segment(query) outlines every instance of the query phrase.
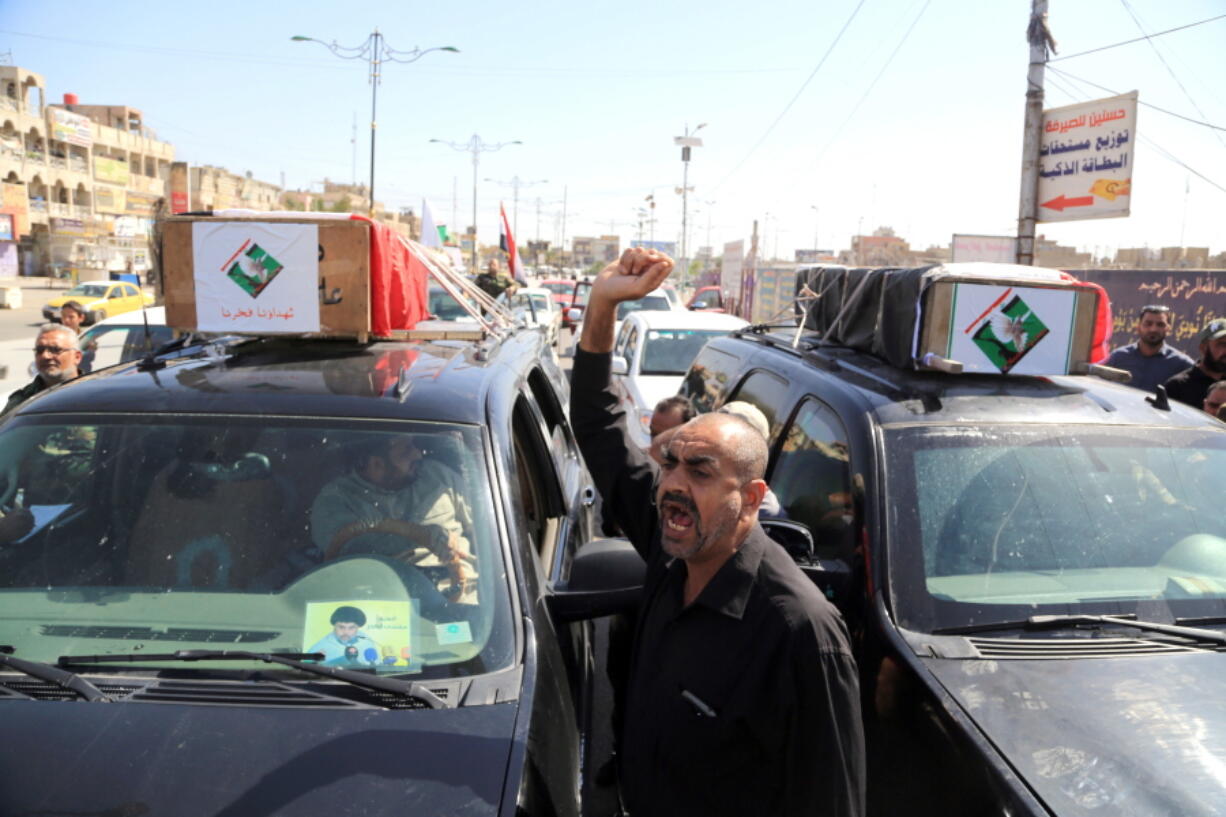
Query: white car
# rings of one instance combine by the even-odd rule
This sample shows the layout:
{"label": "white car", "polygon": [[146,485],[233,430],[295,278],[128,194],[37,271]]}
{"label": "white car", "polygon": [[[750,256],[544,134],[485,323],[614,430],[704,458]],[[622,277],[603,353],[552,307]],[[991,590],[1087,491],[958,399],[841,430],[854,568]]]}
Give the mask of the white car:
{"label": "white car", "polygon": [[562,313],[555,302],[551,291],[547,288],[530,287],[516,289],[508,298],[506,292],[497,300],[507,304],[516,319],[525,321],[529,326],[539,326],[544,329],[547,343],[556,350],[559,340],[562,321]]}
{"label": "white car", "polygon": [[636,311],[626,316],[616,337],[613,350],[612,373],[621,377],[626,395],[629,430],[634,440],[644,448],[650,444],[650,421],[655,405],[661,400],[678,392],[684,376],[698,353],[709,339],[727,334],[748,325],[746,321],[732,315],[681,311]]}
{"label": "white car", "polygon": [[[174,331],[166,325],[165,308],[159,306],[123,313],[97,322],[83,331],[78,339],[83,352],[82,373],[94,371],[147,356],[175,338]],[[36,365],[31,361],[28,371],[31,377],[37,374]]]}
{"label": "white car", "polygon": [[[679,313],[686,311],[677,298],[675,292],[668,288],[662,287],[654,290],[639,299],[620,303],[616,310],[614,327],[615,337],[620,333],[623,322],[628,315],[640,312],[654,312],[658,311]],[[582,328],[581,323],[589,290],[580,290],[581,304],[571,310],[574,322],[573,343],[570,351],[572,355],[577,347]]]}

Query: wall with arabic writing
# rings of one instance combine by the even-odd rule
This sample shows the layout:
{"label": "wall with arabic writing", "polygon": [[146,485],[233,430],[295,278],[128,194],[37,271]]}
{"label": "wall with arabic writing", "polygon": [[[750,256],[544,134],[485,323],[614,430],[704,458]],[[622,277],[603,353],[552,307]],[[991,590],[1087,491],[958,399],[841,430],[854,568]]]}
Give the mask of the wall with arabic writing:
{"label": "wall with arabic writing", "polygon": [[1080,279],[1100,284],[1105,288],[1111,301],[1113,322],[1112,349],[1136,341],[1135,327],[1143,306],[1157,304],[1169,306],[1173,312],[1173,329],[1166,342],[1195,358],[1200,357],[1195,335],[1211,320],[1226,317],[1226,270],[1200,270],[1183,272],[1166,270],[1068,270]]}

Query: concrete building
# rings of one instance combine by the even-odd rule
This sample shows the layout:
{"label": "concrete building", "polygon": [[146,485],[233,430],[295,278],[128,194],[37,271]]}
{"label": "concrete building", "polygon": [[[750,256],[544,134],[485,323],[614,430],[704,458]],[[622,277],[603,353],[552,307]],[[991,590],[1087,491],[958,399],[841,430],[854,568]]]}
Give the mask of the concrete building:
{"label": "concrete building", "polygon": [[1035,240],[1035,266],[1062,269],[1087,268],[1093,265],[1093,257],[1091,253],[1079,253],[1076,248],[1059,245],[1056,241],[1047,239],[1041,234]]}
{"label": "concrete building", "polygon": [[908,242],[894,234],[894,230],[886,225],[877,229],[869,236],[857,235],[852,238],[851,249],[841,254],[841,262],[861,266],[903,266],[909,263],[911,252]]}
{"label": "concrete building", "polygon": [[[74,94],[65,94],[61,104],[47,102],[46,82],[41,75],[17,66],[0,66],[0,177],[4,184],[1,213],[10,217],[12,242],[20,248],[23,274],[73,270],[82,278],[106,277],[108,271],[145,271],[150,265],[148,238],[156,206],[165,198],[174,149],[144,125],[140,110],[118,105],[80,105]],[[0,254],[0,264],[7,260],[8,250]],[[0,236],[7,225],[0,224]]]}
{"label": "concrete building", "polygon": [[249,171],[244,175],[234,174],[223,168],[208,165],[188,167],[185,163],[175,163],[176,167],[182,167],[190,179],[190,211],[233,209],[239,208],[266,211],[280,209],[282,191],[279,186],[256,180]]}
{"label": "concrete building", "polygon": [[[325,178],[322,183],[322,192],[308,191],[284,191],[281,195],[281,209],[323,212],[347,212],[365,215],[370,211],[369,189],[364,185],[337,183]],[[375,219],[386,224],[404,236],[420,241],[420,219],[411,208],[403,208],[398,212],[388,211],[382,203],[375,202]],[[471,250],[471,241],[468,246]]]}
{"label": "concrete building", "polygon": [[620,254],[620,236],[605,235],[598,237],[573,237],[572,242],[572,263],[581,267],[588,267],[597,263],[606,264],[616,260]]}

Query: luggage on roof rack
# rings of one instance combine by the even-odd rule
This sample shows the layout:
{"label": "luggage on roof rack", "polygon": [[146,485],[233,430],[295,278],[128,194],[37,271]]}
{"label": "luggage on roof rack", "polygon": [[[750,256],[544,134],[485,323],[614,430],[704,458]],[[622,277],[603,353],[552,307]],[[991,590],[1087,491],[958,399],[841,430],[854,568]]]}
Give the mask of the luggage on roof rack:
{"label": "luggage on roof rack", "polygon": [[1056,270],[1004,264],[968,263],[914,268],[852,268],[829,266],[804,268],[797,272],[797,310],[804,328],[816,332],[823,341],[868,352],[900,368],[931,368],[982,373],[1049,375],[1085,372],[1098,355],[1096,348],[1109,317],[1101,288]]}

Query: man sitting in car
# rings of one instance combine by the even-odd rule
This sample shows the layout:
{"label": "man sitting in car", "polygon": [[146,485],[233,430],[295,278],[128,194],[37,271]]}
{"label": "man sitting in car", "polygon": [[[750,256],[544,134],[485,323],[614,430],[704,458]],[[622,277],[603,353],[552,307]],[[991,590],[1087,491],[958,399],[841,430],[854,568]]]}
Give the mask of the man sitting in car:
{"label": "man sitting in car", "polygon": [[311,536],[326,560],[353,554],[376,554],[420,565],[432,555],[449,569],[452,581],[449,595],[459,598],[471,576],[472,550],[463,532],[472,525],[470,512],[460,490],[459,476],[446,465],[425,458],[417,441],[413,437],[384,435],[354,447],[351,471],[322,488],[311,509]]}

